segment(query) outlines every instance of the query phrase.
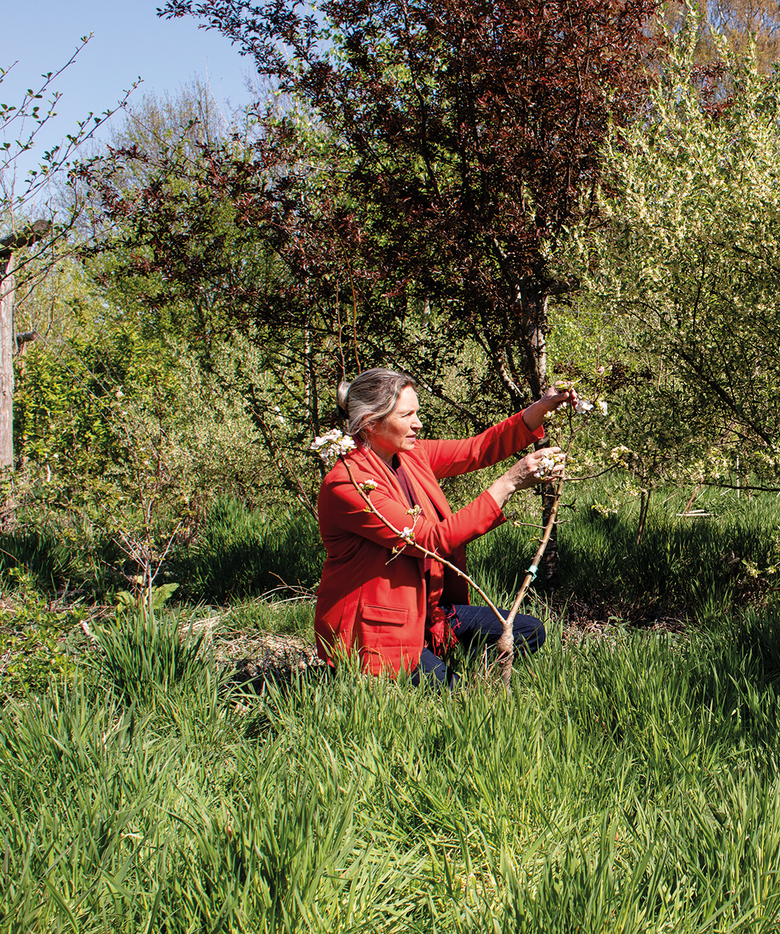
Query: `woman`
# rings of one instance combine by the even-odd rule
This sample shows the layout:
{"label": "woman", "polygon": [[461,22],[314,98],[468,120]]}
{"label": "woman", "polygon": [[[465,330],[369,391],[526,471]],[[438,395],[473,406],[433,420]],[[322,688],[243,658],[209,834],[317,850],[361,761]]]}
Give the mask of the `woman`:
{"label": "woman", "polygon": [[[359,652],[364,668],[375,674],[385,671],[394,676],[403,668],[419,679],[421,673],[439,682],[448,680],[447,667],[438,655],[455,638],[466,645],[497,641],[502,626],[489,608],[469,606],[467,582],[415,548],[416,543],[465,571],[465,544],[507,521],[501,510],[515,491],[537,484],[541,458],[560,449],[549,448],[527,454],[487,488],[477,499],[453,514],[437,481],[495,464],[542,438],[544,416],[564,403],[576,401],[573,391],[549,391],[543,398],[517,414],[471,439],[434,441],[417,438],[422,427],[415,381],[408,375],[376,367],[339,386],[339,406],[348,414],[348,431],[357,445],[346,457],[355,483],[369,483],[371,504],[397,530],[414,527],[414,543],[406,543],[369,509],[340,459],[323,480],[318,502],[319,526],[327,554],[314,617],[319,655],[330,662],[340,653]],[[540,620],[519,615],[515,624],[515,644],[534,652],[546,638]],[[416,505],[420,511],[415,520],[410,512]]]}

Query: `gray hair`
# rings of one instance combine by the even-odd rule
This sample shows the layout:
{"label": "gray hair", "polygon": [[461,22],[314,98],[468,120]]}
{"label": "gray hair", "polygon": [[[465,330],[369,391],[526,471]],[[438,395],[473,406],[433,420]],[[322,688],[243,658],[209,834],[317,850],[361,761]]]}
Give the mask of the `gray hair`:
{"label": "gray hair", "polygon": [[366,425],[378,421],[391,413],[404,389],[408,387],[416,389],[417,383],[410,375],[383,368],[372,368],[358,375],[352,383],[340,382],[338,389],[338,406],[348,415],[347,432],[351,435],[359,435],[363,437],[362,432]]}

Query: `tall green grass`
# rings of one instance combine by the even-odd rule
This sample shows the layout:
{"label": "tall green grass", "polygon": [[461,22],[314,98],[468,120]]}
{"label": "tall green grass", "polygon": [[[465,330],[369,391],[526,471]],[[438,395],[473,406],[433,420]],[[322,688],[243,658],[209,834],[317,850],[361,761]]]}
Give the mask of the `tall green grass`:
{"label": "tall green grass", "polygon": [[3,588],[14,589],[17,585],[13,575],[7,573],[11,570],[24,570],[31,574],[42,589],[52,592],[69,579],[71,560],[70,550],[55,529],[49,526],[39,528],[24,527],[0,534],[0,593]]}
{"label": "tall green grass", "polygon": [[324,558],[324,551],[316,524],[309,515],[270,516],[263,512],[248,510],[236,500],[224,497],[216,502],[194,544],[187,549],[178,551],[169,571],[171,576],[182,584],[182,595],[194,599],[223,603],[234,599],[261,594],[284,585],[313,588],[318,584]]}
{"label": "tall green grass", "polygon": [[[613,612],[639,622],[670,616],[689,619],[710,628],[726,625],[734,606],[763,605],[772,601],[780,579],[780,499],[774,494],[737,495],[734,491],[703,491],[695,506],[707,515],[695,517],[680,516],[690,494],[686,491],[657,492],[652,501],[643,540],[637,543],[637,508],[626,507],[617,514],[605,515],[593,508],[595,503],[608,501],[613,493],[609,484],[584,486],[570,485],[566,495],[575,501],[576,511],[563,511],[564,523],[559,527],[560,577],[559,594],[606,606]],[[513,592],[523,577],[538,542],[532,529],[507,525],[470,545],[469,567],[478,579],[488,579],[495,591]],[[530,512],[522,517],[524,522],[540,521]]]}
{"label": "tall green grass", "polygon": [[271,687],[260,697],[224,695],[209,664],[169,687],[131,698],[111,665],[38,698],[8,703],[0,714],[0,931],[327,932],[622,932],[772,932],[780,926],[780,798],[778,785],[780,689],[780,616],[749,613],[727,633],[686,638],[637,634],[564,645],[555,624],[543,652],[516,669],[509,695],[474,675],[465,691],[450,695],[362,676],[346,667],[330,679],[302,678],[282,693]]}
{"label": "tall green grass", "polygon": [[115,616],[94,625],[92,630],[98,651],[94,657],[101,676],[119,696],[131,701],[143,700],[157,693],[165,695],[197,683],[210,663],[201,651],[206,633],[194,634],[191,625],[188,630],[181,631],[177,617],[171,614],[156,615],[141,608],[133,610],[118,610]]}
{"label": "tall green grass", "polygon": [[[695,503],[704,516],[681,517],[689,496],[688,490],[655,491],[643,539],[637,544],[637,505],[625,504],[617,514],[605,514],[593,505],[610,502],[617,493],[614,481],[569,486],[564,497],[574,501],[575,509],[561,512],[565,521],[559,528],[560,584],[557,596],[587,602],[637,623],[665,617],[688,618],[707,627],[719,627],[734,606],[765,605],[773,600],[780,580],[780,499],[772,494],[738,495],[733,491],[703,490]],[[177,546],[168,557],[158,579],[178,582],[177,599],[225,604],[265,594],[286,585],[295,589],[316,589],[325,555],[315,522],[306,514],[273,515],[248,509],[234,498],[218,498],[192,543]],[[41,586],[51,591],[65,585],[76,586],[104,599],[113,587],[127,586],[116,544],[94,533],[82,553],[54,529],[30,529],[0,536],[0,583],[11,584],[3,570],[17,565],[32,568]],[[469,545],[469,566],[475,577],[503,602],[514,594],[536,548],[538,535],[532,528],[507,525]],[[527,496],[516,503],[524,523],[538,523],[538,498]]]}

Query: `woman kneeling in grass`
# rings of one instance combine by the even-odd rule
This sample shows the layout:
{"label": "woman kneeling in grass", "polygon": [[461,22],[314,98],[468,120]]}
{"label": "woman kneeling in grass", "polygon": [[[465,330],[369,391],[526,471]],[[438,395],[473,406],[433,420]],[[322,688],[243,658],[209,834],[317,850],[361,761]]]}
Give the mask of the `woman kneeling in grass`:
{"label": "woman kneeling in grass", "polygon": [[[410,375],[376,367],[339,386],[339,405],[348,415],[348,432],[357,444],[325,475],[318,501],[319,526],[327,555],[317,599],[315,625],[318,653],[331,664],[338,653],[358,652],[364,668],[373,673],[409,671],[417,684],[422,673],[438,684],[450,682],[450,674],[440,654],[457,639],[468,650],[495,643],[503,630],[491,608],[469,605],[468,584],[454,572],[417,549],[418,544],[465,571],[465,544],[506,522],[502,509],[514,493],[540,482],[542,458],[560,451],[556,448],[539,449],[521,458],[470,504],[453,513],[437,481],[496,464],[542,438],[544,416],[562,404],[576,402],[574,391],[548,390],[544,397],[510,418],[472,438],[461,440],[427,440],[417,437],[422,428],[415,382]],[[535,652],[546,639],[543,624],[536,618],[518,614],[514,621],[514,642],[519,650]],[[371,503],[388,524],[367,507],[355,484],[371,490]],[[408,539],[400,540],[394,529],[415,529]],[[563,456],[557,466],[547,480],[563,470]]]}

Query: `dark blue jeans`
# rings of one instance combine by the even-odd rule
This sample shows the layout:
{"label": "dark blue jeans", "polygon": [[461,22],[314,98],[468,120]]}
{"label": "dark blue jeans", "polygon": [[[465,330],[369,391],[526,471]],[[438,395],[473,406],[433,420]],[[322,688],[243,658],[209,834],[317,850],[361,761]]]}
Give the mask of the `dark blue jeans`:
{"label": "dark blue jeans", "polygon": [[[456,605],[457,623],[451,628],[468,656],[476,656],[484,646],[494,646],[502,632],[502,627],[489,607],[466,605]],[[544,643],[546,635],[543,623],[537,618],[527,615],[517,614],[513,622],[513,631],[515,650],[525,653],[535,653]],[[424,648],[421,654],[419,665],[412,674],[413,684],[419,684],[422,675],[438,686],[449,685],[452,689],[459,679],[448,667],[445,662],[428,648]],[[509,611],[499,610],[505,619]]]}

